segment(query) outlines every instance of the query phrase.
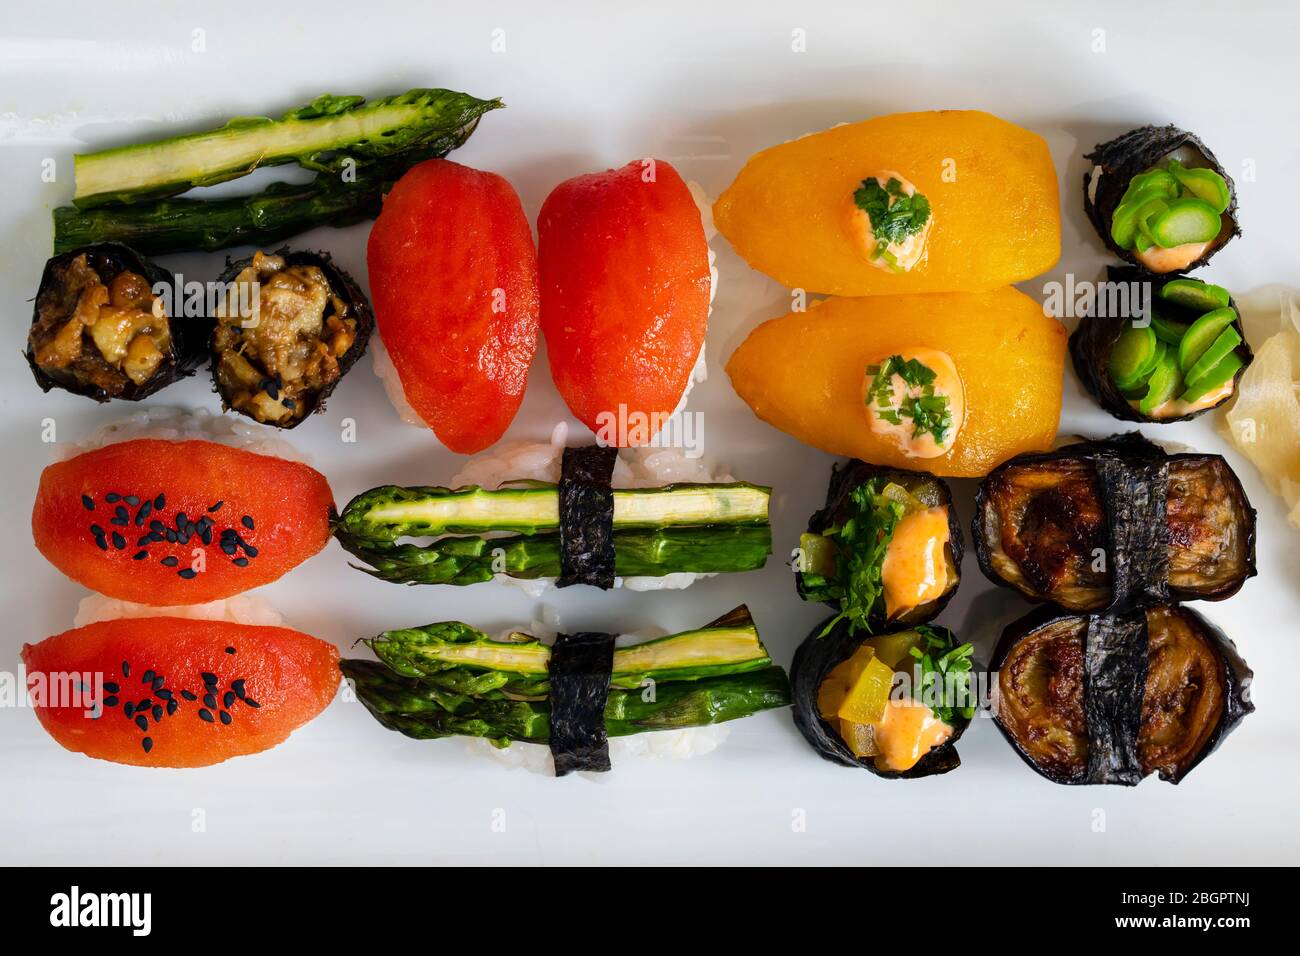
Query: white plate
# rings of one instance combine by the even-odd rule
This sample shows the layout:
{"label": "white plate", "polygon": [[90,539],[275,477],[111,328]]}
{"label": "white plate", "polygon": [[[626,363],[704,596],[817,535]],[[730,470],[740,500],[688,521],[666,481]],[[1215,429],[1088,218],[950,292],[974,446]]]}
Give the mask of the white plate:
{"label": "white plate", "polygon": [[[868,5],[735,4],[420,6],[385,2],[263,6],[252,21],[235,5],[192,11],[100,3],[6,5],[0,15],[0,222],[8,346],[0,350],[0,510],[10,536],[0,594],[8,625],[0,639],[0,671],[15,672],[21,645],[68,628],[82,593],[31,548],[28,507],[50,449],[41,442],[42,421],[51,418],[66,441],[129,411],[35,388],[19,351],[50,235],[49,209],[69,200],[73,151],[208,125],[239,113],[280,112],[326,91],[379,95],[434,84],[507,100],[453,158],[507,175],[532,215],[560,179],[649,155],[667,158],[716,196],[754,150],[836,123],[904,109],[982,107],[1037,131],[1049,140],[1062,182],[1064,259],[1054,272],[1022,287],[1035,296],[1049,279],[1097,278],[1106,258],[1080,207],[1081,151],[1140,123],[1173,121],[1202,135],[1237,179],[1245,233],[1203,274],[1240,291],[1278,280],[1300,286],[1295,254],[1296,7],[1280,3],[1188,16],[1185,3],[1097,3],[1075,8],[1028,3]],[[279,749],[200,771],[145,771],[90,760],[55,746],[27,708],[0,707],[0,860],[25,863],[522,862],[1184,863],[1294,861],[1298,841],[1295,695],[1289,678],[1300,669],[1300,538],[1250,466],[1229,452],[1259,514],[1259,576],[1228,602],[1197,607],[1234,637],[1256,673],[1257,713],[1178,788],[1151,779],[1135,790],[1056,787],[1030,772],[986,719],[964,735],[958,772],[917,782],[887,782],[819,760],[780,711],[737,722],[724,748],[698,760],[626,762],[599,782],[547,779],[470,757],[462,741],[414,742],[383,730],[357,704],[339,701]],[[732,392],[720,364],[755,322],[787,310],[785,290],[749,269],[718,239],[721,286],[709,338],[710,376],[690,405],[704,414],[708,454],[747,479],[773,484],[777,553],[763,572],[713,579],[682,593],[564,593],[549,599],[570,628],[687,628],[747,601],[775,658],[784,664],[823,610],[799,602],[782,557],[823,497],[831,460],[758,422]],[[459,618],[491,628],[527,622],[539,606],[508,587],[398,588],[352,571],[334,544],[264,592],[294,625],[342,646],[388,627]],[[329,477],[339,501],[380,482],[445,482],[461,465],[425,432],[399,424],[366,360],[342,383],[327,412],[290,435]],[[969,556],[960,594],[939,620],[987,647],[1002,624],[1030,608],[983,579]],[[566,413],[539,354],[524,407],[507,438],[543,438]],[[363,283],[366,226],[318,230],[293,242],[327,249]],[[1067,371],[1062,433],[1106,434],[1121,426],[1092,405]],[[1212,452],[1226,451],[1211,418],[1143,431]],[[164,391],[156,404],[214,407],[206,382],[199,378]],[[218,272],[223,254],[172,256],[167,264],[199,278]],[[954,483],[962,518],[969,522],[974,482]],[[344,417],[357,421],[357,443],[339,441]],[[43,159],[55,160],[56,182],[42,181]]]}

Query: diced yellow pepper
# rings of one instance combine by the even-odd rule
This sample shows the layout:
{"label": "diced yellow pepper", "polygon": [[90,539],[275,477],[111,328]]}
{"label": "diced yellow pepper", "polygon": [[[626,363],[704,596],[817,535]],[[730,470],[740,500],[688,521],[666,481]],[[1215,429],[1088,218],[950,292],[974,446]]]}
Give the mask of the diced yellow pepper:
{"label": "diced yellow pepper", "polygon": [[861,724],[841,719],[839,726],[841,737],[854,755],[859,758],[879,755],[880,751],[877,741],[877,724]]}
{"label": "diced yellow pepper", "polygon": [[874,656],[874,649],[864,643],[858,647],[852,655],[833,668],[824,679],[818,691],[818,704],[819,712],[823,718],[829,720],[836,718],[843,702],[864,668]]}
{"label": "diced yellow pepper", "polygon": [[881,635],[869,639],[864,643],[873,648],[876,657],[892,669],[910,671],[913,660],[910,653],[911,648],[921,646],[921,636],[916,630],[907,630],[894,633]]}
{"label": "diced yellow pepper", "polygon": [[870,660],[854,682],[838,712],[839,718],[857,724],[876,724],[883,719],[892,687],[894,670],[873,654]]}

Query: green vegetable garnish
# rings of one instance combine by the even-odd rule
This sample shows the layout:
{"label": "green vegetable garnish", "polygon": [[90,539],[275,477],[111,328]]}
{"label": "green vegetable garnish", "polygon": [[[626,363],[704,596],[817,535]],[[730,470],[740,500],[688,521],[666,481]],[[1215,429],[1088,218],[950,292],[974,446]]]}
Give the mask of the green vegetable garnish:
{"label": "green vegetable garnish", "polygon": [[[866,404],[878,418],[894,425],[901,425],[903,417],[913,421],[912,438],[928,433],[932,435],[937,445],[943,445],[953,424],[949,397],[935,393],[933,384],[937,373],[916,359],[905,359],[900,355],[892,355],[881,364],[869,366],[866,371],[873,379],[864,399]],[[921,389],[921,396],[906,396],[897,407],[893,405],[892,379],[897,374],[910,389]]]}
{"label": "green vegetable garnish", "polygon": [[913,647],[910,652],[917,662],[915,669],[920,672],[916,688],[924,690],[930,681],[938,688],[946,688],[949,682],[945,679],[951,674],[951,685],[956,698],[969,702],[965,706],[931,705],[931,709],[937,718],[949,724],[957,714],[966,719],[972,718],[975,711],[974,696],[970,686],[970,679],[973,672],[973,645],[969,643],[957,644],[955,639],[949,632],[937,630],[925,625],[919,625],[913,629],[925,640],[925,648]]}
{"label": "green vegetable garnish", "polygon": [[1156,167],[1133,177],[1111,217],[1111,238],[1118,247],[1144,252],[1154,247],[1169,248],[1191,242],[1207,242],[1217,236],[1221,228],[1221,215],[1230,203],[1230,191],[1223,177],[1212,169],[1189,169],[1171,158],[1164,168]]}
{"label": "green vegetable garnish", "polygon": [[879,257],[884,250],[884,246],[900,243],[923,228],[928,220],[931,212],[930,203],[924,195],[918,192],[908,195],[903,191],[901,182],[892,176],[883,186],[877,178],[871,177],[862,181],[861,187],[854,192],[854,203],[870,217],[873,235],[878,241],[876,252]]}

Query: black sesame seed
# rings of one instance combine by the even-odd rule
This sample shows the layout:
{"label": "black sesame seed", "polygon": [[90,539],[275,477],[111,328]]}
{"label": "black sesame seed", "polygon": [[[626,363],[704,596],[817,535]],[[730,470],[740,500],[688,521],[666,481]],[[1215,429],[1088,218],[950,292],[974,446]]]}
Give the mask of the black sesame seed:
{"label": "black sesame seed", "polygon": [[152,669],[150,669],[145,671],[141,678],[141,682],[147,684],[151,684],[156,674]]}
{"label": "black sesame seed", "polygon": [[163,707],[160,705],[154,705],[151,710],[152,715],[155,723],[160,722],[163,716]]}
{"label": "black sesame seed", "polygon": [[291,399],[285,398],[281,403],[285,408],[291,411],[296,410],[296,402]]}
{"label": "black sesame seed", "polygon": [[135,710],[135,706],[133,702],[127,702],[123,707],[123,712],[126,717],[129,718],[133,716]]}
{"label": "black sesame seed", "polygon": [[147,546],[150,542],[150,538],[148,534],[146,534],[139,537],[136,542],[136,547],[142,547]]}
{"label": "black sesame seed", "polygon": [[153,740],[147,736],[142,739],[142,746],[145,752],[148,753],[150,752],[153,746]]}
{"label": "black sesame seed", "polygon": [[91,523],[90,529],[92,534],[97,537],[103,537],[106,533],[103,527],[96,523]]}
{"label": "black sesame seed", "polygon": [[149,526],[152,531],[161,532],[165,530],[165,525],[159,520],[155,519],[150,521]]}
{"label": "black sesame seed", "polygon": [[124,549],[126,545],[126,540],[120,533],[114,532],[111,537],[112,542],[115,548],[119,550]]}
{"label": "black sesame seed", "polygon": [[156,510],[164,509],[166,501],[164,493],[160,493],[155,497],[153,504]]}
{"label": "black sesame seed", "polygon": [[176,543],[178,539],[177,533],[169,528],[165,533],[166,540],[170,543]]}
{"label": "black sesame seed", "polygon": [[[225,653],[232,655],[236,654],[236,647],[230,646],[225,648]],[[243,683],[240,681],[236,683]]]}
{"label": "black sesame seed", "polygon": [[118,705],[120,699],[116,696],[107,696],[103,702],[106,707],[114,707]]}
{"label": "black sesame seed", "polygon": [[166,707],[166,711],[169,716],[173,715],[177,710],[179,706],[178,702],[173,699],[168,699]]}
{"label": "black sesame seed", "polygon": [[165,682],[164,676],[158,674],[151,683],[152,684],[152,688],[156,693],[159,692]]}
{"label": "black sesame seed", "polygon": [[93,500],[89,495],[83,494],[81,498],[84,508],[88,511],[94,511],[95,507]]}
{"label": "black sesame seed", "polygon": [[242,547],[245,554],[249,558],[255,558],[258,556],[259,552],[257,548],[244,542]]}
{"label": "black sesame seed", "polygon": [[178,531],[184,529],[188,524],[188,516],[183,512],[179,512],[176,517],[175,521],[175,525]]}
{"label": "black sesame seed", "polygon": [[197,700],[197,695],[190,691],[186,689],[182,689],[181,693],[182,697],[188,701],[193,701]]}
{"label": "black sesame seed", "polygon": [[121,500],[120,494],[116,493],[108,493],[106,496],[106,501],[109,503],[115,503]]}
{"label": "black sesame seed", "polygon": [[141,502],[139,497],[135,495],[127,495],[122,499],[125,504],[131,507],[138,506]]}
{"label": "black sesame seed", "polygon": [[204,545],[210,545],[212,541],[212,528],[206,525],[200,532],[200,537]]}
{"label": "black sesame seed", "polygon": [[241,567],[247,567],[249,563],[248,559],[244,557],[238,557],[240,558],[236,558],[231,562],[236,566]]}
{"label": "black sesame seed", "polygon": [[254,699],[250,697],[245,697],[244,702],[249,706],[255,708],[260,708],[260,703]]}
{"label": "black sesame seed", "polygon": [[143,560],[148,558],[148,551],[143,550],[136,552],[133,556],[133,560]]}
{"label": "black sesame seed", "polygon": [[130,667],[128,662],[123,661],[121,665],[121,670],[123,678],[126,678],[130,676]]}
{"label": "black sesame seed", "polygon": [[241,519],[241,524],[249,530],[254,530],[255,527],[253,518],[251,516],[245,515]]}
{"label": "black sesame seed", "polygon": [[146,696],[136,703],[136,710],[141,711],[148,710],[153,704],[152,698]]}
{"label": "black sesame seed", "polygon": [[241,678],[231,682],[231,687],[236,696],[240,699],[244,699],[246,695],[245,679]]}
{"label": "black sesame seed", "polygon": [[231,724],[232,720],[231,715],[227,711],[223,710],[220,713],[220,718],[221,722],[225,725]]}
{"label": "black sesame seed", "polygon": [[228,555],[234,555],[237,550],[237,545],[234,540],[227,539],[220,542],[220,547],[223,552]]}
{"label": "black sesame seed", "polygon": [[145,520],[152,511],[152,502],[146,501],[139,509],[135,517],[134,522],[137,526],[142,526]]}
{"label": "black sesame seed", "polygon": [[118,505],[114,510],[115,518],[124,521],[129,520],[129,513],[126,507],[122,505]]}
{"label": "black sesame seed", "polygon": [[203,720],[210,723],[214,721],[214,718],[211,712],[205,708],[201,708],[198,712],[198,716]]}
{"label": "black sesame seed", "polygon": [[161,688],[155,683],[155,689],[156,695],[161,699],[169,701],[173,699],[173,692],[169,689]]}
{"label": "black sesame seed", "polygon": [[110,694],[117,694],[120,690],[120,685],[114,682],[105,682],[103,685],[104,690]]}
{"label": "black sesame seed", "polygon": [[173,556],[167,556],[160,562],[163,566],[170,567],[176,567],[179,563],[178,557]]}
{"label": "black sesame seed", "polygon": [[187,526],[184,531],[180,532],[178,536],[179,538],[179,543],[183,545],[188,545],[192,536],[193,532],[192,526]]}
{"label": "black sesame seed", "polygon": [[237,698],[233,691],[226,691],[224,694],[222,699],[224,707],[228,709],[234,702]]}
{"label": "black sesame seed", "polygon": [[137,714],[134,719],[135,724],[143,731],[147,731],[149,726],[147,717],[142,714]]}
{"label": "black sesame seed", "polygon": [[213,513],[219,510],[224,504],[224,500],[220,500],[208,507],[207,511],[210,513]]}
{"label": "black sesame seed", "polygon": [[206,706],[210,708],[217,708],[216,698],[213,693],[206,693],[203,698],[203,701]]}
{"label": "black sesame seed", "polygon": [[217,679],[216,675],[210,672],[201,672],[201,679],[205,685],[217,685]]}
{"label": "black sesame seed", "polygon": [[186,580],[190,580],[196,577],[197,573],[193,568],[186,568],[179,571],[178,572],[179,577]]}
{"label": "black sesame seed", "polygon": [[102,537],[98,537],[96,540],[96,544],[101,550],[106,551],[108,550],[108,544],[106,540]]}
{"label": "black sesame seed", "polygon": [[164,534],[157,532],[151,532],[147,537],[152,542],[163,542],[165,538]]}

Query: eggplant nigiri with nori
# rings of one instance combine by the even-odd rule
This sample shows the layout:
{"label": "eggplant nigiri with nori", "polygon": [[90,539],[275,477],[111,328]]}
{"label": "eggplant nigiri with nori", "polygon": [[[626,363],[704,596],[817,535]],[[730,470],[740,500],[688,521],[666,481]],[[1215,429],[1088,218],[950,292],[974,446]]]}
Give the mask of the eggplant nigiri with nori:
{"label": "eggplant nigiri with nori", "polygon": [[690,188],[668,162],[646,158],[619,168],[572,178],[558,185],[545,200],[538,219],[541,320],[553,381],[572,413],[606,444],[622,447],[647,444],[684,401],[702,359],[712,292],[712,271],[703,214]]}
{"label": "eggplant nigiri with nori", "polygon": [[118,399],[138,402],[184,376],[191,375],[205,358],[205,342],[210,324],[201,317],[177,318],[172,293],[176,282],[170,272],[125,245],[102,242],[57,255],[47,262],[37,294],[33,319],[28,332],[26,358],[38,384],[45,391],[58,388],[102,402]]}
{"label": "eggplant nigiri with nori", "polygon": [[260,423],[288,429],[300,424],[308,415],[323,410],[325,400],[365,350],[374,323],[368,301],[356,283],[326,253],[283,249],[273,253],[258,252],[228,266],[220,279],[230,291],[217,314],[211,342],[213,380],[224,409],[236,411]]}
{"label": "eggplant nigiri with nori", "polygon": [[198,604],[228,597],[277,579],[325,546],[334,499],[324,476],[304,464],[211,441],[141,438],[111,443],[48,466],[41,475],[32,516],[32,532],[37,549],[64,574],[100,594],[154,606]]}

